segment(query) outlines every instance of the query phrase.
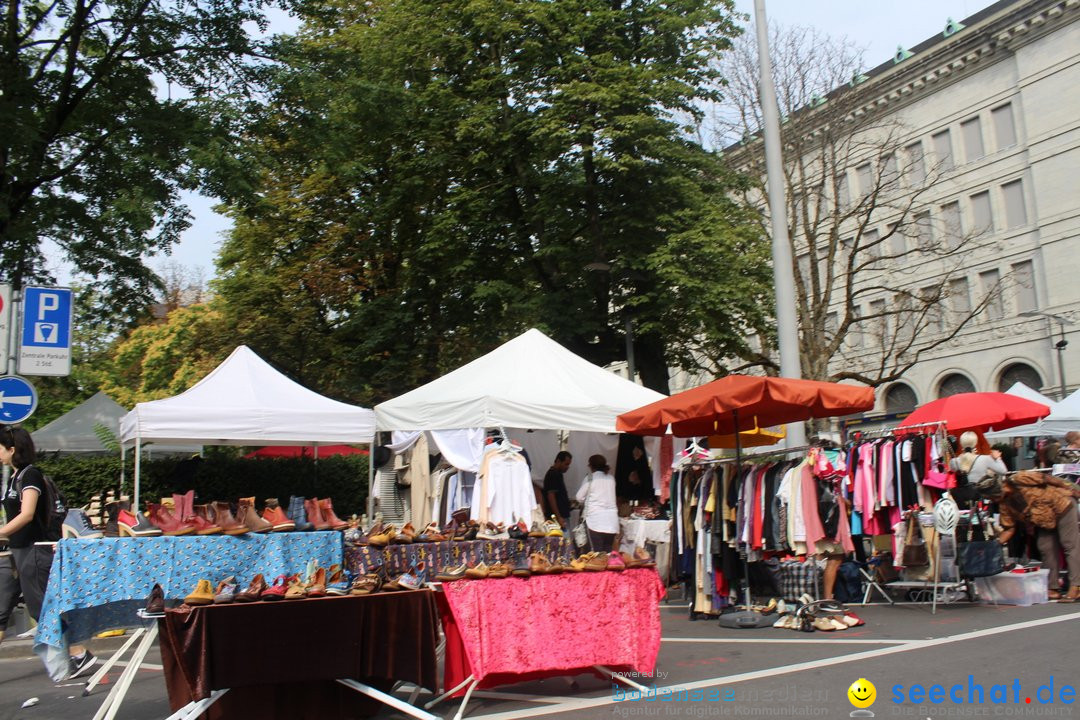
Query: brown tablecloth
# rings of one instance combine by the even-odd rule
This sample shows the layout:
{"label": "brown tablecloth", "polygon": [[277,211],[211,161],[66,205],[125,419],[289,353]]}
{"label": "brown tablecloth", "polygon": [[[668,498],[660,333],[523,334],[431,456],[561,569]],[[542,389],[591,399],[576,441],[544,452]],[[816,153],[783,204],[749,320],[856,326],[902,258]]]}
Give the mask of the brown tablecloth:
{"label": "brown tablecloth", "polygon": [[230,689],[203,717],[313,718],[362,716],[371,712],[371,700],[333,681],[338,678],[353,678],[386,690],[397,680],[409,681],[432,690],[436,689],[436,607],[431,590],[370,595],[180,608],[168,611],[160,623],[160,646],[170,703],[174,711],[219,689]]}

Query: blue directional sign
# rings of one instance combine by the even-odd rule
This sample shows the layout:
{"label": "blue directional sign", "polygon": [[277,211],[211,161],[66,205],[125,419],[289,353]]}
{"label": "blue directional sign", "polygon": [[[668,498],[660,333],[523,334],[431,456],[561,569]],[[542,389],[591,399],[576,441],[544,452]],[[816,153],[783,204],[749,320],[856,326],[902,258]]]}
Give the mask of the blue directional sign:
{"label": "blue directional sign", "polygon": [[63,376],[70,374],[71,359],[72,301],[72,290],[65,288],[27,287],[23,291],[22,306],[22,324],[17,372],[27,375]]}
{"label": "blue directional sign", "polygon": [[0,376],[0,422],[11,424],[24,421],[32,415],[36,408],[38,401],[38,395],[33,385],[23,378],[13,375]]}

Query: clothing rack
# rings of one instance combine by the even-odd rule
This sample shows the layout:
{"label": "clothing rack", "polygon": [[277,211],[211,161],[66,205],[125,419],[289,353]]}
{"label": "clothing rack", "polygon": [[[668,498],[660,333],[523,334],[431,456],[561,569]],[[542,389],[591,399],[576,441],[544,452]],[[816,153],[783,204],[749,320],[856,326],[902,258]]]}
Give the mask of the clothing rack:
{"label": "clothing rack", "polygon": [[894,434],[898,432],[903,432],[916,429],[945,427],[946,423],[943,421],[932,422],[886,428],[882,428],[866,431],[856,430],[851,434],[862,437],[884,435]]}

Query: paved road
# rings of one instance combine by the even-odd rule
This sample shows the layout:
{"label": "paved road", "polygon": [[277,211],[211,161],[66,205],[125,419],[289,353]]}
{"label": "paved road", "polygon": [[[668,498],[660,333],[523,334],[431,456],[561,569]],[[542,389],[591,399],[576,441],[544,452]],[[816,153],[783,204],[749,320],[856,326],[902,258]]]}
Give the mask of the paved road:
{"label": "paved road", "polygon": [[[689,620],[684,609],[669,606],[662,609],[664,633],[656,678],[638,679],[647,685],[700,698],[663,702],[614,693],[611,684],[589,675],[505,687],[471,701],[467,716],[473,720],[503,720],[547,716],[562,720],[573,718],[761,717],[784,718],[847,718],[853,709],[846,695],[850,683],[865,677],[877,687],[877,698],[871,709],[877,718],[1040,717],[1080,717],[1080,697],[1069,696],[1070,687],[1080,696],[1080,606],[1055,604],[1026,608],[955,605],[942,607],[934,617],[927,606],[875,606],[860,610],[868,625],[848,632],[804,634],[770,628],[739,631],[719,628],[714,622]],[[84,699],[79,682],[57,687],[48,681],[35,658],[0,659],[0,720],[20,718],[39,720],[91,718],[109,687],[103,686]],[[151,668],[140,673],[118,718],[134,720],[166,718],[169,710],[160,670]],[[35,695],[41,702],[35,707],[21,710],[22,701]],[[376,717],[384,719],[406,717],[389,709]],[[437,707],[443,716],[452,717],[456,706]],[[1049,690],[1052,676],[1054,702],[1043,704]],[[973,704],[977,698],[981,687],[983,704]]]}

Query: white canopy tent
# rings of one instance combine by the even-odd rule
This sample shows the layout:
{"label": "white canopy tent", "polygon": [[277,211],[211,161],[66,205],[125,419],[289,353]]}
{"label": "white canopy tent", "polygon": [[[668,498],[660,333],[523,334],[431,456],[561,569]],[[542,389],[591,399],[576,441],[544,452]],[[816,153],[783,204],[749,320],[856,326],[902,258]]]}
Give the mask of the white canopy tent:
{"label": "white canopy tent", "polygon": [[[188,390],[174,397],[138,404],[121,421],[121,441],[124,447],[139,446],[145,442],[198,442],[217,445],[323,445],[349,443],[372,443],[376,416],[371,410],[333,400],[306,388],[281,374],[246,346],[238,346],[225,361]],[[135,463],[135,505],[139,502],[139,455],[137,451]]]}
{"label": "white canopy tent", "polygon": [[1052,409],[1048,416],[1032,424],[986,433],[987,439],[995,439],[1015,437],[1034,437],[1051,436],[1060,437],[1072,430],[1080,430],[1080,389],[1059,402],[1053,401],[1022,383],[1017,382],[1005,392],[1048,405]]}
{"label": "white canopy tent", "polygon": [[[31,434],[38,453],[87,454],[103,454],[110,451],[102,442],[97,430],[98,426],[106,428],[114,435],[118,432],[120,422],[128,411],[103,392],[99,391],[81,404]],[[189,454],[202,452],[201,444],[163,445],[155,443],[145,446],[154,454]]]}
{"label": "white canopy tent", "polygon": [[445,430],[500,427],[615,433],[615,419],[617,415],[664,398],[661,394],[632,382],[590,363],[566,349],[536,329],[531,329],[487,354],[421,387],[375,406],[378,430]]}

